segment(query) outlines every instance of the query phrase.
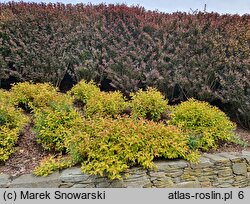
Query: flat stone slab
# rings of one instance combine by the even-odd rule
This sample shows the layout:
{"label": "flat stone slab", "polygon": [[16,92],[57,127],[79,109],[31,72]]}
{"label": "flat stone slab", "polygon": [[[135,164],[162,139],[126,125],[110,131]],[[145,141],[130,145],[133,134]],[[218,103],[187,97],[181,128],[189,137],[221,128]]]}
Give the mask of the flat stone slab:
{"label": "flat stone slab", "polygon": [[201,156],[200,159],[199,163],[195,164],[191,164],[191,166],[190,164],[191,168],[195,169],[196,168],[205,168],[213,166],[213,163],[209,160],[211,159]]}
{"label": "flat stone slab", "polygon": [[10,176],[6,174],[0,174],[0,188],[5,188],[9,187],[10,183]]}
{"label": "flat stone slab", "polygon": [[219,170],[218,170],[217,174],[218,172],[218,177],[226,177],[232,175],[233,173],[232,169],[228,167],[227,169]]}
{"label": "flat stone slab", "polygon": [[60,183],[59,177],[59,173],[57,172],[45,177],[38,177],[32,174],[25,174],[13,180],[9,187],[12,188],[58,188]]}
{"label": "flat stone slab", "polygon": [[177,170],[172,170],[168,172],[165,172],[165,176],[175,178],[181,176],[183,173],[184,172],[183,169],[175,169]]}
{"label": "flat stone slab", "polygon": [[149,177],[147,174],[147,170],[146,170],[141,167],[135,167],[128,170],[127,173],[129,173],[129,176],[122,181],[113,182],[111,186],[112,187],[116,187],[116,186],[120,187],[133,188],[142,188],[150,186],[151,184]]}
{"label": "flat stone slab", "polygon": [[232,168],[234,173],[238,175],[245,175],[247,172],[247,167],[245,163],[233,163]]}
{"label": "flat stone slab", "polygon": [[232,152],[228,153],[230,152],[221,152],[223,153],[218,153],[218,155],[226,158],[233,162],[235,162],[235,163],[243,161],[244,159],[241,154],[240,156],[238,155],[236,154],[238,153]]}
{"label": "flat stone slab", "polygon": [[246,160],[249,165],[250,165],[250,151],[242,151],[242,155]]}
{"label": "flat stone slab", "polygon": [[133,179],[137,180],[139,178],[143,177],[147,175],[147,170],[142,168],[143,167],[133,167],[133,168],[126,170],[123,174],[123,175],[127,174],[129,176],[126,178],[123,179],[125,180],[133,180]]}
{"label": "flat stone slab", "polygon": [[170,188],[174,187],[174,184],[171,178],[167,177],[162,177],[164,178],[153,180],[152,182],[154,187],[159,188]]}
{"label": "flat stone slab", "polygon": [[177,188],[200,188],[200,183],[196,181],[191,181],[187,182],[183,182],[175,185],[174,187]]}
{"label": "flat stone slab", "polygon": [[203,156],[210,159],[211,161],[217,164],[225,164],[223,165],[227,164],[231,164],[230,163],[229,159],[218,155],[219,154],[210,154],[204,153]]}
{"label": "flat stone slab", "polygon": [[183,160],[169,161],[164,160],[162,161],[155,161],[154,164],[158,167],[154,170],[157,171],[168,171],[174,169],[176,169],[185,168],[189,166],[189,163],[188,162]]}
{"label": "flat stone slab", "polygon": [[79,183],[74,185],[73,184],[72,188],[95,188],[95,185],[93,184],[83,184]]}
{"label": "flat stone slab", "polygon": [[250,157],[250,151],[244,151],[243,149],[242,154],[243,155]]}
{"label": "flat stone slab", "polygon": [[72,167],[74,168],[71,168],[63,170],[60,177],[60,181],[66,183],[80,183],[84,184],[93,183],[95,178],[91,175],[85,174],[82,173],[81,168],[77,167]]}

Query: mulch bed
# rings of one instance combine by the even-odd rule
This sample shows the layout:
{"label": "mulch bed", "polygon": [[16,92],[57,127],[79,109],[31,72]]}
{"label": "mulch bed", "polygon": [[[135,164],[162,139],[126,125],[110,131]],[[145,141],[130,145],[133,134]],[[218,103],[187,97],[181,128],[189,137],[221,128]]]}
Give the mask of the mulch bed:
{"label": "mulch bed", "polygon": [[[16,152],[11,155],[8,161],[5,162],[5,164],[0,164],[0,173],[5,173],[13,176],[14,177],[19,176],[23,174],[31,173],[34,169],[40,162],[44,158],[49,155],[36,141],[36,136],[32,129],[32,125],[30,122],[24,129],[19,139],[18,144],[16,147]],[[250,151],[250,131],[246,130],[242,128],[238,127],[236,131],[239,136],[248,142],[248,146],[244,148],[238,145],[232,144],[220,144],[218,150],[210,150],[209,153],[224,152],[239,152],[243,150]]]}
{"label": "mulch bed", "polygon": [[248,151],[250,151],[250,131],[249,131],[238,126],[236,130],[236,133],[244,140],[248,143],[248,146],[244,148],[239,145],[227,143],[223,143],[219,144],[219,148],[216,150],[210,150],[209,153],[227,152],[239,152],[243,150]]}
{"label": "mulch bed", "polygon": [[48,156],[48,153],[44,151],[42,147],[36,141],[36,136],[34,132],[32,130],[32,124],[28,124],[24,129],[19,137],[18,146],[16,146],[16,152],[11,155],[9,159],[4,163],[6,164],[0,164],[0,171],[1,173],[5,173],[14,176],[12,177],[18,176],[22,174],[31,173],[44,157]]}

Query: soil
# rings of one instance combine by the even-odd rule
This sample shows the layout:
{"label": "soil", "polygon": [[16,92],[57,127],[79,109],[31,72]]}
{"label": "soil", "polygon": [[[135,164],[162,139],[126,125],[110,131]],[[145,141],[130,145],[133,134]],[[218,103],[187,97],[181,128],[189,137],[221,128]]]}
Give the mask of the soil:
{"label": "soil", "polygon": [[[49,155],[36,141],[35,134],[32,130],[32,125],[30,122],[24,129],[19,138],[18,144],[16,147],[16,152],[11,155],[8,161],[5,162],[5,164],[0,164],[0,173],[5,173],[11,175],[15,177],[19,176],[23,174],[31,173],[34,169],[40,162],[41,160]],[[250,151],[250,131],[242,128],[238,126],[236,133],[243,139],[248,142],[248,146],[244,148],[238,145],[234,144],[223,143],[219,144],[219,148],[216,150],[212,150],[208,153],[225,152],[239,152],[243,150]]]}
{"label": "soil", "polygon": [[209,153],[228,152],[241,152],[242,150],[249,151],[250,151],[250,131],[242,128],[238,126],[236,130],[237,135],[239,135],[242,140],[246,141],[247,145],[246,147],[242,147],[239,145],[231,143],[220,143],[218,149],[216,150],[210,150]]}
{"label": "soil", "polygon": [[13,176],[13,177],[28,173],[31,173],[44,157],[48,156],[48,153],[44,151],[42,147],[36,142],[36,136],[34,132],[32,130],[32,125],[31,123],[27,125],[26,126],[22,132],[17,143],[16,150],[5,163],[6,164],[0,164],[0,173],[5,173]]}

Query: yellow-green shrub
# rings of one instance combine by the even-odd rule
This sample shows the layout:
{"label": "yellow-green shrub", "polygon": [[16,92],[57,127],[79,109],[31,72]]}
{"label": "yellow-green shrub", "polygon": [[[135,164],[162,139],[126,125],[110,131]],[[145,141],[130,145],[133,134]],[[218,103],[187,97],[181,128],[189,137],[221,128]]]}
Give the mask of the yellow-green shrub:
{"label": "yellow-green shrub", "polygon": [[107,92],[102,92],[93,96],[89,97],[88,102],[87,102],[85,107],[84,108],[85,115],[88,117],[92,117],[95,116],[95,115],[104,117],[107,116],[115,117],[120,114],[127,108],[127,104],[125,101],[123,96],[120,92],[116,91],[115,92],[111,92],[105,93]]}
{"label": "yellow-green shrub", "polygon": [[80,114],[72,107],[65,104],[56,104],[52,107],[41,109],[35,111],[34,124],[35,122],[34,129],[37,134],[37,140],[46,150],[62,152],[66,150],[66,144],[67,138],[70,138],[82,124],[82,120]]}
{"label": "yellow-green shrub", "polygon": [[13,100],[15,105],[23,105],[26,109],[31,110],[35,109],[36,108],[44,108],[52,105],[56,103],[63,103],[72,104],[72,99],[68,96],[58,92],[57,89],[50,84],[48,83],[40,83],[34,84],[31,82],[24,82],[22,83],[18,83],[12,86],[11,91]]}
{"label": "yellow-green shrub", "polygon": [[71,167],[74,163],[71,158],[72,157],[65,157],[59,156],[57,157],[53,156],[49,156],[45,158],[40,162],[40,164],[34,169],[33,173],[37,176],[47,176],[57,170],[58,170]]}
{"label": "yellow-green shrub", "polygon": [[97,95],[99,95],[101,91],[100,90],[95,84],[93,81],[88,82],[88,83],[84,80],[82,80],[71,89],[70,93],[73,94],[74,98],[80,101],[84,104],[86,104],[89,98],[94,97]]}
{"label": "yellow-green shrub", "polygon": [[145,168],[153,168],[153,158],[162,157],[170,159],[178,158],[182,158],[193,161],[196,161],[198,155],[190,150],[187,144],[187,137],[177,128],[173,126],[167,126],[161,123],[155,123],[155,122],[142,119],[138,120],[132,118],[124,117],[122,118],[115,119],[109,118],[97,118],[90,120],[85,120],[83,130],[85,134],[74,135],[71,139],[71,145],[69,151],[73,158],[78,158],[78,161],[82,161],[82,168],[83,172],[102,175],[107,174],[110,179],[121,178],[120,173],[132,166],[139,164]]}
{"label": "yellow-green shrub", "polygon": [[[0,161],[6,161],[9,157],[14,151],[14,148],[13,148],[17,141],[20,132],[24,126],[28,121],[28,117],[23,114],[20,110],[14,107],[9,103],[7,102],[3,102],[3,99],[0,99]],[[1,91],[0,95],[3,96],[3,92]]]}
{"label": "yellow-green shrub", "polygon": [[236,125],[232,122],[229,119],[224,112],[220,111],[217,107],[212,106],[205,102],[198,101],[194,99],[189,99],[188,101],[184,102],[179,105],[175,106],[172,110],[172,118],[169,124],[175,125],[185,131],[189,136],[189,142],[191,147],[199,149],[206,151],[212,148],[216,148],[218,144],[216,144],[219,140],[223,141],[234,142],[234,134],[233,130],[235,129]]}
{"label": "yellow-green shrub", "polygon": [[138,92],[134,93],[131,94],[132,99],[130,103],[132,110],[132,116],[136,118],[141,118],[139,117],[145,118],[149,118],[155,121],[159,120],[161,118],[161,114],[165,113],[169,108],[168,107],[168,101],[164,99],[164,96],[158,91],[154,88],[149,88],[145,91],[139,90]]}
{"label": "yellow-green shrub", "polygon": [[2,89],[0,89],[0,102],[4,103],[5,104],[11,104],[11,99],[10,92],[6,91]]}

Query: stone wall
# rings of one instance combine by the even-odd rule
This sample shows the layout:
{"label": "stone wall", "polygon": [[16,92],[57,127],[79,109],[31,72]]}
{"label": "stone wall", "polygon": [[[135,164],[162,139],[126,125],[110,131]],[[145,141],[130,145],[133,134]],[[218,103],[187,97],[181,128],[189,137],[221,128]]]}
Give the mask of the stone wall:
{"label": "stone wall", "polygon": [[0,187],[8,188],[14,188],[23,187],[27,188],[31,187],[34,188],[38,187],[47,188],[51,187],[58,188],[56,187],[65,188],[107,188],[105,187],[114,188],[120,187],[131,188],[135,187],[138,188],[149,188],[153,187],[158,188],[194,188],[217,187],[221,187],[225,188],[230,187],[250,187],[250,152],[244,151],[241,153],[229,153],[207,154],[203,154],[199,164],[191,164],[183,160],[169,161],[165,160],[155,161],[157,169],[153,170],[147,170],[137,167],[132,168],[125,173],[129,173],[128,177],[121,180],[110,181],[105,177],[86,175],[88,174],[82,174],[79,167],[70,168],[53,174],[47,177],[36,177],[32,174],[28,174],[15,178],[4,174],[0,175]]}

